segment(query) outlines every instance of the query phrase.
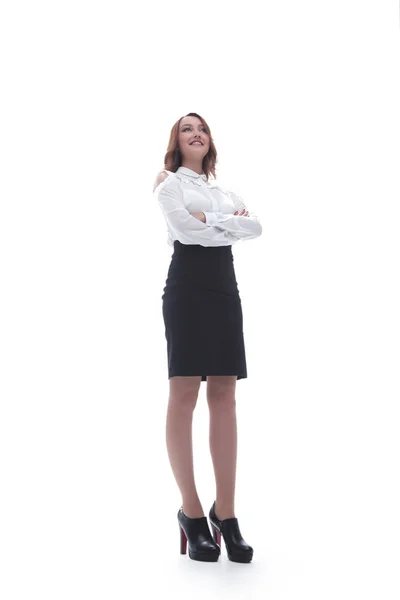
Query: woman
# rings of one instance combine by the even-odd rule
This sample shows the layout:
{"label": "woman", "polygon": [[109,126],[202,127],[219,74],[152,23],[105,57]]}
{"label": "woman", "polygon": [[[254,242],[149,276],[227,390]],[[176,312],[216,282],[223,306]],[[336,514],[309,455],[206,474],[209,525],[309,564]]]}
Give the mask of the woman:
{"label": "woman", "polygon": [[[174,249],[162,298],[167,348],[170,391],[166,427],[167,450],[173,473],[182,496],[182,505],[178,513],[181,553],[185,554],[188,541],[190,559],[217,562],[220,552],[221,534],[225,543],[229,559],[236,562],[251,562],[254,550],[243,540],[234,510],[237,446],[235,399],[236,380],[247,377],[241,302],[233,264],[232,245],[240,240],[251,239],[261,235],[262,229],[257,217],[250,214],[239,197],[208,179],[211,173],[215,181],[216,150],[208,125],[197,113],[190,113],[177,121],[173,127],[164,161],[166,169],[158,174],[153,190],[168,226],[168,242]],[[209,441],[216,483],[216,498],[209,513],[212,536],[197,492],[193,470],[192,421],[201,381],[207,381],[207,399],[210,415]]]}

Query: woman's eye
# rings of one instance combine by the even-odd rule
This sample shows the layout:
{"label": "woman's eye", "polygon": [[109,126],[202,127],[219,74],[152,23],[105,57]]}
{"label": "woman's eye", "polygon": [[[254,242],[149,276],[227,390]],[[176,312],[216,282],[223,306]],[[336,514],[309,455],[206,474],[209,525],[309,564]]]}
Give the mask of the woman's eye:
{"label": "woman's eye", "polygon": [[[187,126],[183,128],[182,131],[185,132],[192,129],[190,128],[192,127]],[[206,128],[204,127],[202,127],[202,131],[207,134],[208,133]]]}

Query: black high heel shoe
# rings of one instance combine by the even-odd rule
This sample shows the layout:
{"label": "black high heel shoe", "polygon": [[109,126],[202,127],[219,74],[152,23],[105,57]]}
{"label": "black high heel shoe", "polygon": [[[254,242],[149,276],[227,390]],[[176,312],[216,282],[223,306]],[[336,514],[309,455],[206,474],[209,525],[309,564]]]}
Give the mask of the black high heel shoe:
{"label": "black high heel shoe", "polygon": [[206,517],[194,518],[190,518],[185,515],[181,506],[178,513],[178,519],[180,531],[180,554],[186,554],[187,542],[189,542],[189,557],[194,560],[212,562],[218,561],[220,553],[220,549],[219,545],[215,543],[211,534]]}
{"label": "black high heel shoe", "polygon": [[209,516],[214,540],[217,544],[221,545],[221,535],[223,536],[229,560],[242,563],[250,563],[253,557],[253,548],[246,543],[241,534],[239,527],[238,521],[236,517],[223,520],[219,520],[215,512],[215,501],[210,510]]}

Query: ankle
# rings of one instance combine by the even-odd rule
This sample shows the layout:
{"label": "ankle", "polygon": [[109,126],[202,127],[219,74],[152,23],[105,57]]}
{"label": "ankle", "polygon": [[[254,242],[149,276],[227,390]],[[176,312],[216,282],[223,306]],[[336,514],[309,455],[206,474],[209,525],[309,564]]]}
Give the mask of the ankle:
{"label": "ankle", "polygon": [[235,513],[234,506],[231,504],[225,504],[221,502],[216,501],[215,504],[215,513],[217,517],[220,521],[222,521],[229,518],[233,518],[235,517]]}
{"label": "ankle", "polygon": [[182,509],[184,514],[189,518],[200,518],[205,516],[203,509],[200,503],[198,502],[183,501],[182,504]]}

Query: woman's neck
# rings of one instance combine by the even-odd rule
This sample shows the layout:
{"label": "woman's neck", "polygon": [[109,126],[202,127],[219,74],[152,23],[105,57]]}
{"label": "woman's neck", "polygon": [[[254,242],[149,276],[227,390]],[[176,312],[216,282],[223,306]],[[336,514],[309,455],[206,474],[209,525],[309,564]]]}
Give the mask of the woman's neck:
{"label": "woman's neck", "polygon": [[194,171],[200,175],[203,174],[202,161],[190,160],[183,160],[182,162],[182,166],[186,168],[190,169]]}

